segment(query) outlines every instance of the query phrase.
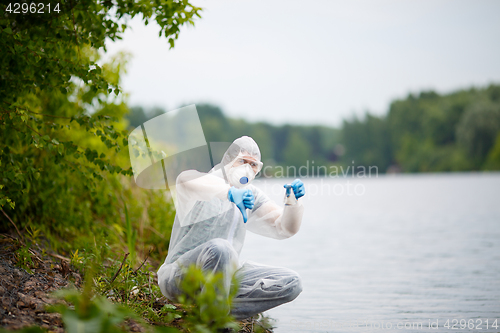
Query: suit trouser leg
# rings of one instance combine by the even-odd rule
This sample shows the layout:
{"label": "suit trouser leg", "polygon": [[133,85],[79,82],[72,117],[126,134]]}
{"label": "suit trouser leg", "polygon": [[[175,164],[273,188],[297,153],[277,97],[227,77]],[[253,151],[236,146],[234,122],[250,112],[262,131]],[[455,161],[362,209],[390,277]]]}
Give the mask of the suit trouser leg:
{"label": "suit trouser leg", "polygon": [[231,280],[238,265],[238,255],[230,243],[226,240],[217,238],[204,243],[180,256],[174,263],[163,265],[158,272],[158,278],[161,291],[166,297],[172,300],[176,300],[181,293],[180,284],[183,278],[184,273],[184,269],[194,264],[205,272],[212,272],[210,273],[222,272],[224,280],[224,291],[228,296],[231,285]]}
{"label": "suit trouser leg", "polygon": [[302,290],[301,280],[298,274],[292,270],[286,268],[276,267],[247,262],[239,269],[235,273],[236,277],[239,282],[239,287],[237,295],[233,300],[233,308],[232,313],[237,319],[247,318],[293,300],[299,295]]}

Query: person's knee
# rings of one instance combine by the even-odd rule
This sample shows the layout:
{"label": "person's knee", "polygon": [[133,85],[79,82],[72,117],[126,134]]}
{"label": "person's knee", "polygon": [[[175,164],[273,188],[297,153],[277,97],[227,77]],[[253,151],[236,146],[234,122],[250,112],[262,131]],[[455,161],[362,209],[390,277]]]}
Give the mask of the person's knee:
{"label": "person's knee", "polygon": [[235,251],[233,247],[230,242],[224,239],[220,238],[216,238],[211,240],[206,243],[207,247],[207,250],[212,254],[216,256],[233,256],[235,252]]}
{"label": "person's knee", "polygon": [[219,249],[223,249],[232,248],[232,247],[231,243],[227,240],[222,238],[215,238],[206,242],[205,244],[214,248]]}
{"label": "person's knee", "polygon": [[302,282],[300,276],[296,273],[292,271],[291,272],[288,284],[287,292],[285,296],[285,302],[290,302],[297,298],[298,296],[302,291]]}
{"label": "person's knee", "polygon": [[230,264],[237,260],[237,254],[230,242],[224,239],[218,238],[207,241],[205,251],[199,259],[203,262],[202,266],[208,266],[207,268],[216,268],[209,266],[217,265],[217,266]]}

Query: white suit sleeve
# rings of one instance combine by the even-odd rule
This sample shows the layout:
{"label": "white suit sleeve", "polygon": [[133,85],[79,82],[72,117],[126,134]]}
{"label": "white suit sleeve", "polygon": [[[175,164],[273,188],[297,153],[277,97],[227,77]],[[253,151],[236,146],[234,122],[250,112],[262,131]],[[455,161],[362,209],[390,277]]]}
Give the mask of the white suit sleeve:
{"label": "white suit sleeve", "polygon": [[267,200],[249,213],[249,220],[247,223],[247,230],[265,236],[277,239],[285,239],[294,235],[299,231],[302,219],[304,208],[300,200],[294,205],[287,205],[281,207],[269,200]]}
{"label": "white suit sleeve", "polygon": [[171,188],[171,192],[173,196],[176,209],[176,214],[181,225],[184,226],[202,221],[221,213],[218,209],[208,213],[191,215],[189,214],[195,206],[197,202],[204,201],[209,202],[228,201],[227,196],[230,186],[226,183],[224,179],[216,176],[210,173],[203,173],[193,170],[188,170],[181,173],[177,178],[175,188]]}
{"label": "white suit sleeve", "polygon": [[230,187],[222,178],[213,175],[209,173],[202,173],[195,170],[188,170],[181,173],[178,177],[176,183],[176,191],[181,200],[194,201],[209,201],[215,198],[223,200],[227,200],[228,191]]}

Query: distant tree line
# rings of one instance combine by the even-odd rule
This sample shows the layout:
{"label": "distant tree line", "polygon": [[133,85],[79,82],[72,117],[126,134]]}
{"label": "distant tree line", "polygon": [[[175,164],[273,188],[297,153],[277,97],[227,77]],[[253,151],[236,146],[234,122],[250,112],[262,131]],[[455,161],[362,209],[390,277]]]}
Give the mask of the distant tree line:
{"label": "distant tree line", "polygon": [[342,128],[342,142],[347,149],[343,161],[354,160],[357,165],[377,165],[381,171],[426,172],[479,170],[500,170],[500,85],[491,85],[487,88],[463,90],[444,95],[438,94],[432,91],[422,92],[418,95],[410,94],[406,99],[393,101],[390,105],[388,114],[382,117],[377,117],[367,114],[364,119],[344,120]]}
{"label": "distant tree line", "polygon": [[[358,170],[362,167],[376,166],[379,172],[424,172],[490,170],[500,170],[500,85],[491,85],[481,89],[473,88],[442,95],[432,91],[425,91],[418,94],[410,94],[404,99],[399,99],[392,102],[386,115],[377,117],[368,113],[361,119],[355,118],[344,120],[341,129],[317,125],[284,125],[278,126],[263,122],[251,123],[244,120],[226,117],[219,107],[209,104],[196,104],[207,142],[232,142],[235,138],[245,135],[253,137],[261,149],[263,160],[267,165],[316,168],[320,166],[353,167]],[[160,108],[145,109],[141,107],[132,107],[127,117],[131,127],[135,127],[152,118],[166,112]]]}
{"label": "distant tree line", "polygon": [[[263,122],[251,123],[241,119],[228,118],[219,107],[211,104],[196,104],[197,109],[205,136],[207,142],[231,142],[243,135],[251,136],[259,145],[264,163],[268,165],[278,165],[299,167],[306,164],[308,160],[316,165],[331,165],[339,162],[339,157],[335,152],[335,146],[340,142],[340,131],[337,129],[318,125],[312,126],[288,125],[276,126]],[[163,109],[157,108],[145,109],[141,107],[132,107],[128,116],[130,127],[134,128],[146,121],[163,113]]]}

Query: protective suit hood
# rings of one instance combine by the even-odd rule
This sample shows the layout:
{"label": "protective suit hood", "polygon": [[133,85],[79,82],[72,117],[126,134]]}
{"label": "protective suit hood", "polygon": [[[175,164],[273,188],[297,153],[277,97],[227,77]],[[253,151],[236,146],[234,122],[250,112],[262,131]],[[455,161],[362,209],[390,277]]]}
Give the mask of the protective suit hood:
{"label": "protective suit hood", "polygon": [[[250,183],[260,171],[263,165],[261,161],[261,155],[260,150],[256,142],[251,137],[243,136],[234,141],[226,151],[219,165],[213,168],[216,169],[222,169],[222,173],[226,181],[232,186],[243,187]],[[247,162],[237,166],[235,164],[240,159],[250,161],[257,167],[254,170]]]}

